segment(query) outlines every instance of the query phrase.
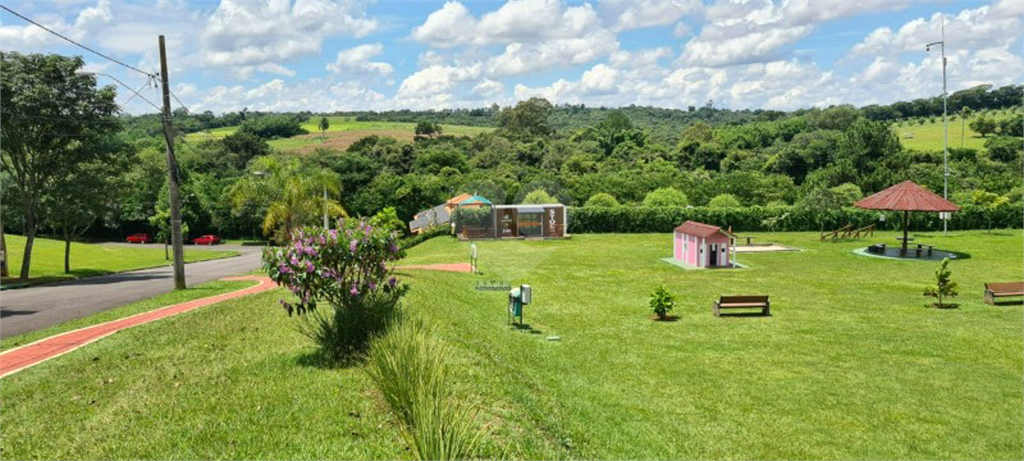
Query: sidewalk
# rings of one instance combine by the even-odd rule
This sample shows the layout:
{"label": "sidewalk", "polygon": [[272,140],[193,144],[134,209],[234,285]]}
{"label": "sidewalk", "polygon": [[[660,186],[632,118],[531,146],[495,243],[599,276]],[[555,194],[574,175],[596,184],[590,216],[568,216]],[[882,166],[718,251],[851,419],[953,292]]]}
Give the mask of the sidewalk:
{"label": "sidewalk", "polygon": [[219,302],[265,291],[277,287],[269,278],[262,276],[244,276],[228,278],[223,280],[257,280],[259,284],[253,287],[156,309],[124,318],[79,329],[49,337],[23,346],[0,353],[0,378],[71,351],[122,330]]}

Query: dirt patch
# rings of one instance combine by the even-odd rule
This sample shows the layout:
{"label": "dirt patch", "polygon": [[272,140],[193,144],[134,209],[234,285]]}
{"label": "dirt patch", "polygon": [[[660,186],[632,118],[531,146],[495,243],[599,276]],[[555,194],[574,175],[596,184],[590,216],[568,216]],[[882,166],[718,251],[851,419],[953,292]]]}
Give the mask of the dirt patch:
{"label": "dirt patch", "polygon": [[407,269],[417,269],[441,271],[454,272],[461,272],[468,273],[472,272],[472,266],[468,263],[449,263],[445,264],[414,265],[400,266],[396,268],[400,270]]}
{"label": "dirt patch", "polygon": [[669,322],[674,322],[678,320],[680,316],[674,315],[668,315],[664,318],[659,317],[659,316],[655,314],[650,316],[650,319],[654,321]]}
{"label": "dirt patch", "polygon": [[311,153],[318,148],[322,148],[334,150],[344,150],[357,141],[365,137],[373,135],[384,137],[391,137],[403,141],[412,142],[415,134],[410,131],[391,130],[387,131],[375,130],[358,130],[356,131],[348,131],[328,132],[324,134],[314,133],[292,137],[287,140],[288,147],[281,147],[282,151],[301,154]]}
{"label": "dirt patch", "polygon": [[799,251],[798,249],[775,244],[760,244],[756,245],[738,245],[735,247],[736,253],[755,253],[766,252],[789,251]]}

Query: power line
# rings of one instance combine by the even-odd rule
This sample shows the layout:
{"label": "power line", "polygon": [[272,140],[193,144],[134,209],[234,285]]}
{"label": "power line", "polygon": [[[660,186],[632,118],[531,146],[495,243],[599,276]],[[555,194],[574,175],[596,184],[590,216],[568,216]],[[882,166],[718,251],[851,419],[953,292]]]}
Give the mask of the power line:
{"label": "power line", "polygon": [[0,8],[40,28],[79,47],[120,65],[140,73],[150,76],[151,78],[155,78],[156,74],[146,72],[95,50],[87,46],[77,42],[61,34],[38,23],[0,3]]}

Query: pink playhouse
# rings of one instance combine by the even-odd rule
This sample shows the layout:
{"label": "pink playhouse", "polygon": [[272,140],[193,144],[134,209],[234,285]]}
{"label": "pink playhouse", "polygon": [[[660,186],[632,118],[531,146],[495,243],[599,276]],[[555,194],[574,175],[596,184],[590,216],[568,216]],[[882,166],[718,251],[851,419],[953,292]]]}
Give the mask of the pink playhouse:
{"label": "pink playhouse", "polygon": [[734,267],[735,255],[735,237],[719,227],[692,221],[687,221],[675,229],[674,236],[674,259],[695,267]]}

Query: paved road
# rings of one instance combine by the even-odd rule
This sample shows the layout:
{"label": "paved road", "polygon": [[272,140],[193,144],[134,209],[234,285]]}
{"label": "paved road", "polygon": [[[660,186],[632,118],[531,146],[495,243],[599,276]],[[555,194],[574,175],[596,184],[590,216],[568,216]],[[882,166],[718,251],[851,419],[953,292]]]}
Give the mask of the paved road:
{"label": "paved road", "polygon": [[[0,295],[0,339],[40,329],[169,292],[173,290],[173,272],[171,266],[147,269],[87,278],[79,280],[19,289],[4,290]],[[242,252],[241,256],[186,264],[186,281],[189,287],[209,281],[247,273],[260,267],[261,247],[249,246],[221,245],[209,248],[215,250],[228,250]],[[188,250],[207,248],[189,246]]]}

